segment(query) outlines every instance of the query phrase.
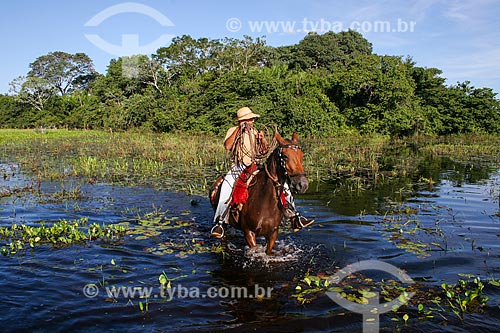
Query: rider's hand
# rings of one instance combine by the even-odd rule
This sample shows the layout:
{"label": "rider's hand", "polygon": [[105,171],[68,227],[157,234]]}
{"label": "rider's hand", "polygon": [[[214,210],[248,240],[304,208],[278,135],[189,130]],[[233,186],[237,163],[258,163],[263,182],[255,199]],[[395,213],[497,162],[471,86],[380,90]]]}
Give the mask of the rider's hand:
{"label": "rider's hand", "polygon": [[242,131],[245,131],[246,129],[250,129],[253,128],[253,122],[246,121],[242,121],[240,124],[240,129],[241,127]]}

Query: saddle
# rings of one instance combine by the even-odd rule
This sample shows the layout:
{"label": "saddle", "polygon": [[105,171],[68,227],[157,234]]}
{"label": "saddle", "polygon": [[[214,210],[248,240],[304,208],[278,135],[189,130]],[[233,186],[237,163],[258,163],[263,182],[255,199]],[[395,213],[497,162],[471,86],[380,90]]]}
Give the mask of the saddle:
{"label": "saddle", "polygon": [[[256,164],[252,164],[243,170],[238,178],[234,183],[233,190],[229,199],[229,205],[234,218],[238,221],[238,214],[248,199],[248,188],[253,178],[261,169]],[[217,204],[216,200],[218,192],[224,180],[224,175],[221,175],[213,185],[210,191],[210,201],[215,210]],[[285,193],[281,191],[280,202],[280,208],[284,211],[289,207],[286,199]]]}
{"label": "saddle", "polygon": [[[232,208],[236,208],[240,209],[243,205],[248,199],[248,186],[252,180],[255,175],[259,172],[259,170],[256,164],[252,164],[243,170],[235,181],[233,186],[233,190],[229,199],[229,204]],[[218,192],[224,180],[224,175],[221,175],[215,182],[212,187],[209,195],[211,204],[214,208],[218,205],[216,201]]]}

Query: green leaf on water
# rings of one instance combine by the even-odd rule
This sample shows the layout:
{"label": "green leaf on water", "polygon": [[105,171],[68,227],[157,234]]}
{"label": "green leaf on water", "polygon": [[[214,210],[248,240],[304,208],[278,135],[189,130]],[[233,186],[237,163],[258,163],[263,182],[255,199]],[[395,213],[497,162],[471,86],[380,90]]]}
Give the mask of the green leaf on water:
{"label": "green leaf on water", "polygon": [[360,293],[366,298],[372,298],[377,296],[378,295],[377,293],[366,290],[360,290]]}
{"label": "green leaf on water", "polygon": [[167,278],[163,272],[159,277],[159,281],[161,285],[165,285],[167,282]]}
{"label": "green leaf on water", "polygon": [[500,280],[490,280],[489,283],[490,284],[497,287],[500,287]]}
{"label": "green leaf on water", "polygon": [[309,286],[311,286],[311,280],[307,277],[306,277],[302,280]]}

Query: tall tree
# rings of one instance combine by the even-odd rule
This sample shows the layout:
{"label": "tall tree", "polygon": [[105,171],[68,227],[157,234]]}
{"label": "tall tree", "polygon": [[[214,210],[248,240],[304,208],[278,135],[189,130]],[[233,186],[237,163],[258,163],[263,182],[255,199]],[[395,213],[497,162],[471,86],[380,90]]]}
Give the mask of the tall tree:
{"label": "tall tree", "polygon": [[212,71],[224,73],[234,70],[240,70],[244,73],[248,72],[251,67],[263,65],[264,61],[265,47],[265,41],[261,38],[252,39],[250,36],[246,36],[241,40],[230,38],[210,40],[206,38],[200,38],[196,40],[187,35],[173,39],[171,44],[167,47],[162,47],[153,55],[153,59],[160,63],[167,73],[171,73],[170,76],[176,75],[187,78],[191,80],[201,74]]}
{"label": "tall tree", "polygon": [[291,67],[299,67],[303,69],[318,68],[328,68],[337,63],[345,65],[348,60],[361,55],[369,55],[372,51],[372,46],[361,34],[350,29],[349,31],[336,33],[330,31],[322,35],[315,32],[311,32],[293,48],[292,55],[290,62]]}
{"label": "tall tree", "polygon": [[85,88],[88,84],[91,78],[95,76],[95,72],[92,60],[86,54],[82,53],[70,54],[65,52],[55,51],[39,57],[29,65],[31,69],[28,74],[28,78],[36,78],[45,80],[49,86],[55,88],[62,96],[80,88]]}
{"label": "tall tree", "polygon": [[36,77],[29,77],[19,76],[10,83],[10,92],[16,96],[16,100],[22,103],[27,104],[33,107],[39,111],[43,110],[46,103],[55,92],[45,79]]}

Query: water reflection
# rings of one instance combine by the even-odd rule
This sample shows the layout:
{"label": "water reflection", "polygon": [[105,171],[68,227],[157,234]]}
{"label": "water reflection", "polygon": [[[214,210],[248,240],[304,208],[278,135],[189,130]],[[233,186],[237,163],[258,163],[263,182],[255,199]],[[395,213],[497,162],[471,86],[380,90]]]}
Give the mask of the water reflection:
{"label": "water reflection", "polygon": [[[439,193],[441,185],[451,182],[451,186],[460,187],[466,184],[484,184],[497,175],[498,167],[486,161],[474,164],[454,161],[446,157],[438,157],[428,154],[425,158],[421,157],[415,167],[415,172],[409,177],[379,177],[378,181],[375,186],[353,188],[352,180],[324,181],[311,181],[310,188],[306,195],[297,197],[315,201],[321,206],[327,207],[337,214],[345,216],[356,216],[366,214],[377,214],[382,212],[387,208],[387,204],[391,202],[406,202],[416,196],[431,197],[435,196]],[[389,163],[386,157],[384,163]]]}

